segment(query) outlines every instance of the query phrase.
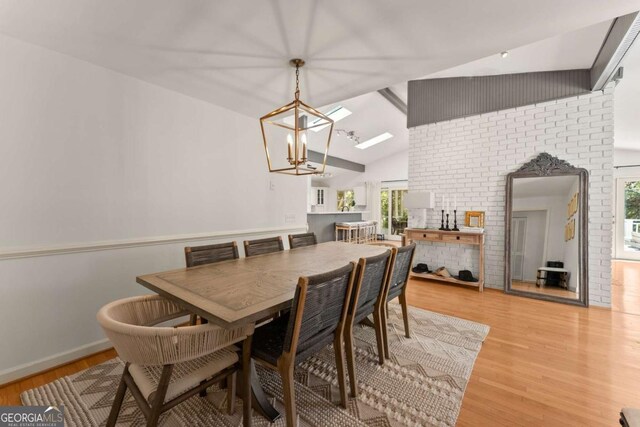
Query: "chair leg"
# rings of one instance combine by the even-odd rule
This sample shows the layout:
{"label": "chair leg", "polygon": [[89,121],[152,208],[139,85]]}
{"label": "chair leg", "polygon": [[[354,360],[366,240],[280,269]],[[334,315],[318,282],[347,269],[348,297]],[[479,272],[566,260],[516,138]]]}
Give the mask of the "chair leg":
{"label": "chair leg", "polygon": [[162,413],[167,390],[169,385],[173,367],[173,365],[165,365],[162,372],[156,392],[156,395],[152,402],[149,415],[147,419],[147,427],[156,427],[161,413]]}
{"label": "chair leg", "polygon": [[282,378],[283,388],[283,395],[286,417],[286,427],[297,427],[297,417],[295,399],[294,376],[294,372],[293,363],[279,363],[278,369]]}
{"label": "chair leg", "polygon": [[343,338],[342,334],[336,334],[336,337],[334,341],[335,358],[337,371],[337,377],[340,393],[340,402],[342,407],[346,409],[347,405],[347,392],[345,371],[344,360],[344,349]]}
{"label": "chair leg", "polygon": [[227,387],[227,410],[229,415],[233,415],[235,413],[236,391],[236,373],[234,372],[226,379]]}
{"label": "chair leg", "polygon": [[390,358],[389,346],[388,333],[388,310],[386,310],[388,307],[387,303],[383,304],[381,309],[383,313],[382,319],[382,329],[384,353],[385,358],[388,359]]}
{"label": "chair leg", "polygon": [[403,292],[402,292],[399,297],[399,301],[401,305],[404,324],[405,331],[405,335],[407,338],[411,338],[410,333],[409,325],[408,310],[407,302],[405,293]]}
{"label": "chair leg", "polygon": [[[207,391],[208,390],[204,389],[200,391],[199,394],[200,397],[206,397],[207,395]],[[200,382],[200,386],[201,385],[207,382],[206,381],[206,380],[204,380]]]}
{"label": "chair leg", "polygon": [[357,398],[358,394],[357,380],[355,366],[355,350],[353,338],[353,322],[352,318],[347,320],[347,325],[345,328],[345,341],[346,355],[348,374],[349,372],[350,392],[352,398]]}
{"label": "chair leg", "polygon": [[382,310],[380,308],[376,308],[373,313],[377,346],[378,352],[379,364],[383,365],[385,361],[385,344],[383,328],[384,326],[382,318],[384,314],[381,314]]}
{"label": "chair leg", "polygon": [[109,427],[115,427],[119,413],[124,399],[127,387],[124,377],[125,373],[128,372],[128,368],[129,364],[127,362],[119,384],[113,404],[108,418],[106,426]]}

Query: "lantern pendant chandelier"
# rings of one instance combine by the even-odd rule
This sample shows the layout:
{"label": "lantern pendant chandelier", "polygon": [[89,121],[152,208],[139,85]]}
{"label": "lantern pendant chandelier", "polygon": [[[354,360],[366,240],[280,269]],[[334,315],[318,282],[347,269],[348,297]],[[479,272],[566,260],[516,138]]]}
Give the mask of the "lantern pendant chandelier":
{"label": "lantern pendant chandelier", "polygon": [[[296,79],[295,96],[292,102],[269,113],[260,118],[261,127],[264,145],[269,171],[293,175],[306,175],[323,174],[325,170],[329,147],[334,124],[332,119],[300,100],[299,77],[299,69],[306,63],[301,59],[292,59],[288,63],[296,69],[295,73]],[[317,147],[325,147],[321,165],[317,166],[309,165],[309,147],[310,143]]]}

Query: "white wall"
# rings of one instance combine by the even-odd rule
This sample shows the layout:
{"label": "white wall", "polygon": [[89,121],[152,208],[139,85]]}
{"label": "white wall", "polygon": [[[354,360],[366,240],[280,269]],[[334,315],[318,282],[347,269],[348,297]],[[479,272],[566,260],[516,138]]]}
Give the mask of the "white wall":
{"label": "white wall", "polygon": [[[613,164],[613,86],[609,85],[604,91],[548,102],[417,127],[410,129],[409,171],[409,190],[434,190],[438,201],[441,194],[456,195],[461,210],[478,210],[486,212],[486,259],[485,271],[486,287],[504,288],[504,259],[505,183],[506,175],[541,152],[547,152],[589,172],[589,302],[594,305],[609,306],[611,285],[611,224]],[[459,260],[468,257],[469,248],[449,246],[446,250],[438,248],[437,255],[445,260]],[[435,252],[429,246],[421,244],[416,253],[416,262],[433,257]],[[437,227],[440,221],[435,213],[428,218],[430,227]]]}
{"label": "white wall", "polygon": [[[0,198],[3,207],[0,219],[0,305],[1,327],[0,381],[75,355],[104,339],[94,317],[98,308],[109,300],[145,292],[135,281],[135,275],[183,266],[182,247],[195,236],[209,241],[239,239],[267,233],[280,234],[306,225],[306,179],[268,173],[257,119],[247,117],[43,48],[0,35],[0,159]],[[32,249],[47,250],[73,246],[79,253],[38,256]],[[116,249],[97,251],[92,247],[99,243]],[[15,252],[27,252],[27,258],[11,259]],[[123,248],[121,242],[132,242],[135,247]],[[157,242],[135,246],[135,241]]]}
{"label": "white wall", "polygon": [[544,261],[546,241],[547,219],[548,211],[544,210],[534,210],[530,211],[513,211],[513,218],[527,218],[524,250],[523,280],[529,282],[536,282],[538,268],[545,265]]}
{"label": "white wall", "polygon": [[[366,165],[365,172],[342,171],[334,177],[320,181],[330,187],[330,193],[335,201],[336,206],[332,206],[332,210],[337,207],[336,192],[340,190],[351,189],[360,186],[365,186],[365,183],[371,181],[387,181],[408,180],[408,152],[404,150],[387,157]],[[358,206],[356,210],[369,210],[364,206]]]}

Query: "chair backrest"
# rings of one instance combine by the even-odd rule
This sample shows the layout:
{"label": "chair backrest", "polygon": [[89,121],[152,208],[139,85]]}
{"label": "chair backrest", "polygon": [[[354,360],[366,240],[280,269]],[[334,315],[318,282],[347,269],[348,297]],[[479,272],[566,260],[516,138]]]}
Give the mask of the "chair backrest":
{"label": "chair backrest", "polygon": [[410,270],[415,252],[416,244],[412,242],[412,244],[395,249],[391,249],[393,253],[392,258],[393,258],[390,276],[390,280],[388,282],[387,293],[400,290],[405,287],[409,277]]}
{"label": "chair backrest", "polygon": [[300,247],[316,245],[317,241],[315,233],[311,232],[312,233],[305,233],[293,235],[290,234],[288,237],[289,241],[290,249],[294,249]]}
{"label": "chair backrest", "polygon": [[186,266],[191,267],[240,258],[239,257],[236,241],[226,243],[209,245],[189,247],[184,248],[185,252]]}
{"label": "chair backrest", "polygon": [[283,242],[281,236],[277,236],[277,237],[253,240],[245,240],[244,242],[245,256],[248,257],[276,252],[284,250]]}
{"label": "chair backrest", "polygon": [[336,332],[343,329],[355,277],[355,263],[351,263],[343,267],[329,272],[312,276],[300,278],[296,290],[291,310],[289,323],[285,338],[283,350],[288,353],[299,355],[304,352],[318,350],[325,345],[327,338],[332,338]]}
{"label": "chair backrest", "polygon": [[372,313],[375,305],[379,298],[384,298],[387,279],[391,266],[392,252],[388,250],[382,254],[366,258],[361,258],[358,263],[355,281],[351,299],[349,313],[354,316]]}
{"label": "chair backrest", "polygon": [[97,314],[97,320],[116,350],[120,358],[126,362],[148,366],[155,366],[178,363],[194,359],[211,353],[240,341],[253,332],[253,325],[249,324],[230,329],[223,328],[210,324],[183,327],[155,326],[167,321],[189,315],[189,313],[173,302],[158,295],[144,295],[117,300],[102,307]]}

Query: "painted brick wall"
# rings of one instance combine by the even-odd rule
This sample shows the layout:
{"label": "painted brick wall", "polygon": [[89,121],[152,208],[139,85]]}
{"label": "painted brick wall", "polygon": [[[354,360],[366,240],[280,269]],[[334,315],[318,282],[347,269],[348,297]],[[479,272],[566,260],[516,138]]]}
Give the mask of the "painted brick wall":
{"label": "painted brick wall", "polygon": [[[417,127],[410,129],[409,168],[409,190],[434,190],[439,208],[441,195],[457,196],[460,223],[466,210],[486,211],[485,287],[504,288],[504,220],[506,175],[541,152],[547,152],[576,166],[589,170],[589,299],[592,305],[610,306],[612,218],[613,140],[613,100],[614,84],[603,91],[527,106]],[[477,273],[477,252],[463,246],[421,243],[416,254],[416,261],[429,263],[429,267],[447,266],[454,275],[462,267]],[[408,225],[436,227],[440,224],[439,211],[431,210],[426,217],[420,212],[411,212]]]}

